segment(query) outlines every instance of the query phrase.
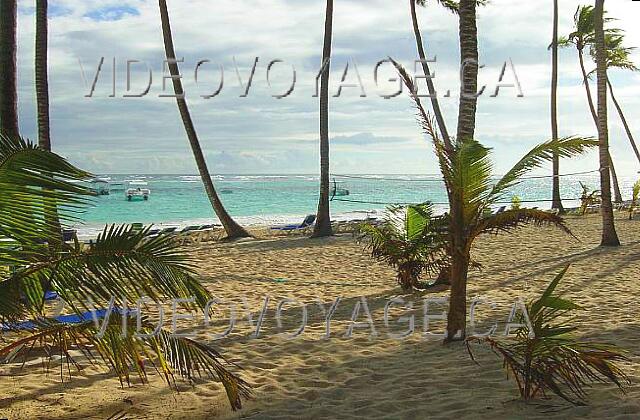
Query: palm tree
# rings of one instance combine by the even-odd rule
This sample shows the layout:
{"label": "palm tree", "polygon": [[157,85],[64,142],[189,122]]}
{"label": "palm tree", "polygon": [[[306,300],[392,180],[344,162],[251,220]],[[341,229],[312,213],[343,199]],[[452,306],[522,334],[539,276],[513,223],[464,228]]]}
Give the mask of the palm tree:
{"label": "palm tree", "polygon": [[[416,12],[416,4],[425,7],[428,0],[410,0],[410,7],[412,24],[418,52],[420,58],[428,89],[434,115],[441,135],[447,147],[451,147],[451,143],[443,113],[442,113],[438,99],[436,95],[436,90],[432,78],[430,77],[431,73],[428,65],[425,52]],[[453,13],[458,14],[460,5],[459,2],[452,0],[435,0],[442,6]],[[477,6],[485,5],[487,0],[476,0]]]}
{"label": "palm tree", "polygon": [[596,0],[594,12],[594,46],[596,54],[597,76],[598,120],[599,149],[600,161],[601,199],[601,211],[603,224],[601,246],[619,246],[620,244],[615,228],[613,210],[611,199],[611,190],[609,180],[609,164],[610,160],[608,140],[607,97],[607,55],[605,47],[604,14],[604,0]]}
{"label": "palm tree", "polygon": [[322,73],[320,81],[320,173],[320,192],[315,225],[312,237],[324,237],[333,235],[330,217],[329,190],[330,185],[329,174],[330,168],[329,161],[329,79],[332,37],[333,7],[333,0],[326,0],[326,12],[324,34],[324,40],[322,62]]}
{"label": "palm tree", "polygon": [[[598,117],[590,87],[588,73],[586,70],[584,59],[584,49],[589,46],[593,45],[595,36],[594,17],[594,8],[591,6],[579,6],[574,16],[574,31],[566,38],[559,39],[559,45],[565,47],[570,45],[574,45],[577,51],[588,103],[591,114],[597,129],[598,127]],[[613,161],[609,153],[609,166],[614,190],[615,202],[621,202],[622,198]],[[607,34],[615,34],[619,32],[619,29],[606,29]],[[612,20],[605,17],[604,22],[608,22]]]}
{"label": "palm tree", "polygon": [[[193,310],[206,308],[211,295],[195,278],[193,260],[179,249],[179,245],[169,236],[149,237],[147,229],[135,233],[131,226],[108,226],[91,246],[63,244],[57,253],[51,253],[47,243],[51,240],[47,214],[57,205],[61,219],[68,223],[77,220],[87,203],[90,192],[77,182],[87,180],[91,175],[73,166],[60,157],[16,136],[11,137],[0,135],[0,267],[0,315],[3,330],[9,330],[0,347],[0,357],[12,360],[26,358],[32,350],[46,354],[51,358],[61,354],[61,367],[81,367],[72,354],[78,349],[92,361],[99,360],[125,385],[133,374],[146,383],[147,377],[145,366],[153,366],[170,385],[175,383],[175,376],[191,380],[199,376],[209,376],[222,382],[233,409],[241,408],[241,399],[249,396],[249,386],[228,369],[233,367],[213,348],[162,329],[146,337],[136,334],[135,317],[123,325],[123,317],[132,317],[123,304],[116,307],[114,298],[133,303],[144,296],[159,304],[165,299],[183,299],[183,308]],[[48,292],[56,292],[72,313],[64,317],[53,317],[44,305]],[[156,327],[143,317],[140,333],[151,333]],[[102,319],[103,325],[97,328],[90,314],[92,307],[102,309],[93,313]]]}
{"label": "palm tree", "polygon": [[[557,140],[558,136],[557,105],[558,70],[558,23],[559,17],[558,4],[558,0],[553,0],[553,31],[551,47],[552,51],[552,69],[551,92],[551,117],[552,139]],[[565,213],[562,203],[560,193],[559,164],[559,158],[555,152],[552,164],[553,177],[552,196],[552,209],[558,209],[561,213]]]}
{"label": "palm tree", "polygon": [[48,61],[47,57],[48,51],[48,0],[36,0],[35,60],[35,80],[37,104],[38,134],[38,143],[40,147],[51,152],[50,131],[49,104],[48,79]]}
{"label": "palm tree", "polygon": [[16,51],[17,47],[16,35],[17,27],[17,4],[16,0],[4,0],[0,2],[0,69],[2,69],[2,77],[0,77],[0,131],[8,135],[13,136],[19,135],[17,104],[17,87],[16,83],[17,73]]}
{"label": "palm tree", "polygon": [[[445,242],[451,265],[450,273],[451,285],[446,341],[464,339],[466,323],[466,291],[468,272],[471,262],[471,250],[475,240],[480,234],[507,232],[524,224],[545,225],[554,225],[570,233],[560,216],[536,209],[512,209],[488,215],[492,206],[508,198],[509,192],[527,172],[552,159],[555,151],[561,158],[568,158],[582,153],[588,148],[598,144],[595,140],[575,137],[570,137],[547,141],[535,147],[498,181],[494,182],[492,178],[493,165],[490,160],[490,150],[469,136],[458,137],[453,141],[452,148],[448,149],[439,137],[432,118],[424,109],[418,96],[410,93],[417,107],[419,124],[432,141],[447,191],[449,202],[449,211],[447,223],[448,238]],[[409,92],[414,92],[413,80],[399,64],[395,64]]]}
{"label": "palm tree", "polygon": [[179,70],[176,59],[167,7],[166,0],[159,0],[159,6],[161,18],[164,43],[168,66],[171,75],[178,108],[183,122],[184,126],[196,163],[197,167],[208,197],[216,214],[224,228],[228,239],[234,239],[252,236],[247,231],[233,220],[224,207],[214,187],[199,141],[185,98],[183,87],[179,75]]}
{"label": "palm tree", "polygon": [[[616,34],[605,34],[606,49],[607,57],[607,69],[616,68],[633,71],[639,71],[638,67],[630,60],[630,54],[635,49],[623,46],[624,37],[620,29]],[[615,96],[611,82],[607,78],[607,83],[612,100],[625,129],[627,136],[639,162],[640,162],[640,153],[634,139],[628,123],[620,105]],[[595,62],[595,51],[591,47],[590,52]],[[590,76],[597,70],[594,70],[588,75]]]}

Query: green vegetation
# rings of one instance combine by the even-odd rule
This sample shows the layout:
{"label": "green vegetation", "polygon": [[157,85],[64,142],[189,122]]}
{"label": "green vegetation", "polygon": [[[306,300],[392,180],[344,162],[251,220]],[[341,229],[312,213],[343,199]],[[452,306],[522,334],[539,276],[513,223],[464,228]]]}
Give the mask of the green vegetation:
{"label": "green vegetation", "polygon": [[576,338],[573,334],[578,328],[567,324],[567,317],[582,307],[554,293],[560,281],[568,270],[568,265],[554,279],[539,298],[526,305],[528,320],[521,314],[518,322],[525,326],[516,329],[515,335],[500,338],[475,336],[467,338],[467,346],[472,357],[470,343],[479,342],[488,345],[504,361],[503,366],[515,380],[521,397],[526,401],[545,396],[550,392],[574,404],[583,405],[586,397],[586,387],[595,382],[612,382],[621,389],[630,381],[618,363],[631,361],[624,351],[613,345]]}
{"label": "green vegetation", "polygon": [[[170,385],[175,382],[174,375],[190,380],[200,376],[209,376],[223,382],[232,408],[241,408],[241,399],[249,396],[249,385],[229,370],[232,366],[214,349],[187,338],[174,336],[164,330],[145,338],[134,333],[135,321],[130,320],[126,336],[121,334],[122,317],[132,315],[117,309],[106,318],[104,335],[100,336],[93,321],[63,322],[48,314],[44,296],[48,292],[56,292],[77,316],[96,308],[108,308],[113,298],[127,300],[130,304],[145,296],[157,303],[173,298],[195,299],[183,305],[185,309],[204,309],[212,295],[195,279],[192,262],[169,236],[148,237],[148,228],[136,233],[130,226],[113,226],[106,228],[92,245],[66,244],[52,239],[51,215],[57,208],[62,224],[78,219],[89,198],[89,191],[76,183],[91,177],[89,173],[76,168],[60,157],[16,137],[0,136],[0,267],[6,267],[0,273],[0,317],[7,334],[0,350],[0,355],[10,360],[28,356],[31,351],[42,350],[52,358],[56,355],[64,356],[60,363],[80,367],[71,354],[76,348],[92,360],[99,359],[120,379],[121,384],[130,383],[130,374],[136,375],[144,382],[147,378],[146,365],[152,365]],[[142,317],[141,334],[154,331],[155,325]],[[34,320],[28,328],[21,322],[28,319]]]}

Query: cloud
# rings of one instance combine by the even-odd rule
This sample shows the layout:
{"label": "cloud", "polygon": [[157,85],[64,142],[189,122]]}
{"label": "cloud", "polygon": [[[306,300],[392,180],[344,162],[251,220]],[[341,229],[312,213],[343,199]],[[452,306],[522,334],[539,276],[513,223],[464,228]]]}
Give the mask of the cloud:
{"label": "cloud", "polygon": [[[168,2],[177,55],[186,59],[181,69],[192,117],[213,172],[267,172],[318,173],[318,98],[313,97],[320,62],[324,25],[324,0],[268,0],[172,0]],[[164,54],[157,0],[50,0],[50,72],[51,112],[54,149],[88,170],[115,172],[195,172],[195,168],[174,99],[157,97],[162,91],[162,64]],[[368,97],[360,98],[358,89],[345,89],[342,97],[330,99],[331,166],[335,172],[437,172],[431,146],[415,122],[415,112],[407,95],[387,100],[380,97],[373,80],[375,62],[391,55],[412,71],[416,52],[408,7],[404,2],[345,0],[335,4],[331,92],[335,94],[348,59],[356,60]],[[524,0],[494,0],[479,12],[481,77],[489,92],[480,98],[477,137],[493,147],[498,172],[509,168],[517,154],[550,136],[549,110],[551,7]],[[459,73],[457,18],[432,2],[418,13],[428,56],[437,56],[435,83],[441,96],[449,89],[452,97],[440,99],[450,132],[456,132]],[[588,112],[575,52],[567,49],[561,53],[560,128],[562,134],[592,135],[596,133]],[[22,134],[36,139],[36,114],[33,83],[33,9],[22,4],[19,14],[19,105]],[[143,60],[152,67],[154,79],[150,94],[144,98],[125,98],[127,59]],[[610,114],[612,153],[620,174],[635,175],[637,164],[612,107]],[[629,119],[640,111],[637,86],[640,75],[612,71],[612,81]],[[607,6],[617,25],[627,30],[627,44],[640,46],[640,27],[630,18],[640,11],[637,2],[612,2]],[[217,83],[217,73],[212,71],[196,86],[193,68],[201,58],[225,65],[225,87],[219,96],[209,100],[198,97]],[[498,98],[490,98],[503,62],[512,57],[525,97],[516,99],[513,89],[503,89]],[[272,89],[266,82],[267,63],[278,58],[296,66],[298,85],[290,97],[279,100],[271,96],[284,90],[290,76],[284,65],[272,74]],[[90,79],[103,55],[106,61],[94,97],[88,100],[77,60],[81,60]],[[242,98],[233,63],[234,57],[245,82],[255,56],[260,57],[249,97]],[[569,33],[578,0],[561,1],[561,33]],[[136,90],[146,78],[144,66],[133,66],[132,82]],[[111,99],[111,60],[116,57],[116,97]],[[393,83],[383,82],[394,75],[390,70],[380,77],[382,91],[393,88]],[[578,163],[588,169],[597,164],[596,158]],[[640,51],[634,51],[634,59],[640,59]],[[563,170],[574,163],[562,162]]]}

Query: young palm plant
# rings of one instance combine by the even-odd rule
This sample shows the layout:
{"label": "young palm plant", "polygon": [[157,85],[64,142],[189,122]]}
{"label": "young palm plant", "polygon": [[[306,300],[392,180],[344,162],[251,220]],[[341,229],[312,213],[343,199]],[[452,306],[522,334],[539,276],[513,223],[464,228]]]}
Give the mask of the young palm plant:
{"label": "young palm plant", "polygon": [[580,182],[580,184],[582,191],[580,199],[581,203],[580,210],[579,208],[580,215],[585,215],[590,206],[600,203],[600,190],[592,190],[584,183]]}
{"label": "young palm plant", "polygon": [[[92,360],[97,358],[110,367],[122,384],[129,383],[132,374],[146,382],[146,364],[151,364],[171,385],[177,376],[190,380],[202,375],[222,381],[233,409],[241,407],[241,399],[249,396],[249,385],[229,370],[232,366],[215,349],[184,337],[175,336],[162,329],[145,337],[134,333],[135,317],[122,334],[123,318],[132,316],[122,307],[114,307],[114,298],[136,303],[143,295],[157,303],[170,298],[184,299],[183,308],[192,310],[205,308],[211,295],[195,278],[192,262],[168,236],[148,237],[148,229],[136,233],[128,226],[106,228],[92,245],[85,247],[76,242],[72,245],[62,243],[53,253],[48,243],[51,239],[50,213],[57,210],[64,225],[78,219],[91,194],[77,182],[85,180],[91,175],[76,168],[60,157],[17,137],[0,136],[0,269],[0,318],[5,340],[0,348],[0,357],[13,360],[21,356],[26,358],[31,350],[42,350],[52,357],[56,353],[63,357],[62,364],[79,366],[72,356],[72,349],[78,349]],[[56,292],[72,311],[71,317],[54,317],[49,312],[44,299],[48,292]],[[98,328],[89,312],[94,308],[102,308],[102,327]],[[152,333],[156,327],[142,317],[141,333]]]}
{"label": "young palm plant", "polygon": [[448,254],[446,247],[446,217],[434,217],[432,204],[428,203],[406,207],[396,206],[388,208],[386,220],[381,224],[377,225],[364,223],[360,226],[356,233],[358,240],[366,243],[366,248],[370,250],[372,257],[389,265],[397,270],[397,281],[404,291],[410,291],[425,287],[420,282],[420,278],[424,273],[429,274],[438,273],[449,267]]}
{"label": "young palm plant", "polygon": [[521,159],[516,165],[497,181],[492,176],[493,166],[490,160],[490,150],[472,138],[464,137],[455,139],[451,148],[446,148],[435,129],[433,120],[423,107],[420,98],[410,92],[415,92],[412,79],[401,65],[394,62],[416,106],[419,124],[427,136],[431,138],[448,195],[450,209],[456,209],[461,214],[455,218],[449,216],[448,227],[448,245],[450,249],[451,266],[450,277],[451,289],[446,341],[459,340],[464,339],[466,324],[466,288],[471,259],[471,250],[476,238],[482,234],[491,233],[496,234],[510,231],[527,224],[556,226],[570,234],[570,231],[561,217],[538,209],[510,209],[503,212],[491,214],[489,209],[507,198],[510,190],[519,183],[519,179],[529,171],[553,159],[554,149],[560,158],[568,158],[582,153],[588,148],[598,145],[596,140],[587,138],[569,137],[548,141],[535,147]]}
{"label": "young palm plant", "polygon": [[634,184],[632,188],[632,198],[631,202],[629,206],[629,220],[632,220],[635,212],[638,206],[638,200],[640,197],[640,180],[639,180],[634,183]]}
{"label": "young palm plant", "polygon": [[617,363],[630,361],[625,352],[614,345],[578,339],[572,335],[578,328],[566,324],[567,317],[574,311],[581,309],[580,306],[554,293],[560,281],[567,271],[568,265],[554,279],[539,298],[526,305],[529,322],[520,314],[520,323],[524,326],[516,330],[515,335],[499,339],[488,336],[481,337],[475,336],[469,337],[466,342],[472,358],[470,343],[477,342],[489,345],[496,354],[503,359],[503,366],[516,380],[521,398],[527,402],[540,396],[546,397],[548,392],[552,392],[567,401],[577,405],[584,405],[586,394],[585,388],[595,382],[611,382],[624,391],[624,386],[630,380]]}

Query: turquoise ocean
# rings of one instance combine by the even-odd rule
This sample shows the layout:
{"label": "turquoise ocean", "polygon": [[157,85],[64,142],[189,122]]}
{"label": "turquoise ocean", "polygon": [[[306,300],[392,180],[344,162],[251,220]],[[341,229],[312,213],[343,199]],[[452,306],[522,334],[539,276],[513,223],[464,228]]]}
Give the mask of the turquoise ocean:
{"label": "turquoise ocean", "polygon": [[[82,216],[84,223],[76,226],[82,236],[93,236],[107,224],[118,223],[139,223],[181,227],[194,224],[205,224],[217,222],[199,177],[195,175],[152,175],[113,174],[99,176],[111,182],[111,195],[95,197],[90,206]],[[214,183],[225,206],[231,215],[243,225],[265,225],[298,222],[307,214],[315,213],[318,199],[318,175],[214,175]],[[417,203],[428,201],[435,203],[438,210],[446,210],[446,192],[440,179],[435,175],[364,175],[332,176],[331,182],[350,191],[348,196],[335,197],[331,203],[332,218],[336,220],[360,219],[381,214],[387,205],[393,203]],[[508,206],[511,195],[517,195],[529,207],[550,208],[551,179],[547,177],[533,177],[523,181],[506,197],[504,205]],[[578,207],[581,192],[580,181],[595,189],[599,183],[597,172],[575,176],[564,176],[561,181],[561,193],[565,207]],[[127,201],[124,192],[130,181],[144,181],[152,192],[148,201]],[[630,194],[632,179],[621,179],[621,189],[626,200]]]}

